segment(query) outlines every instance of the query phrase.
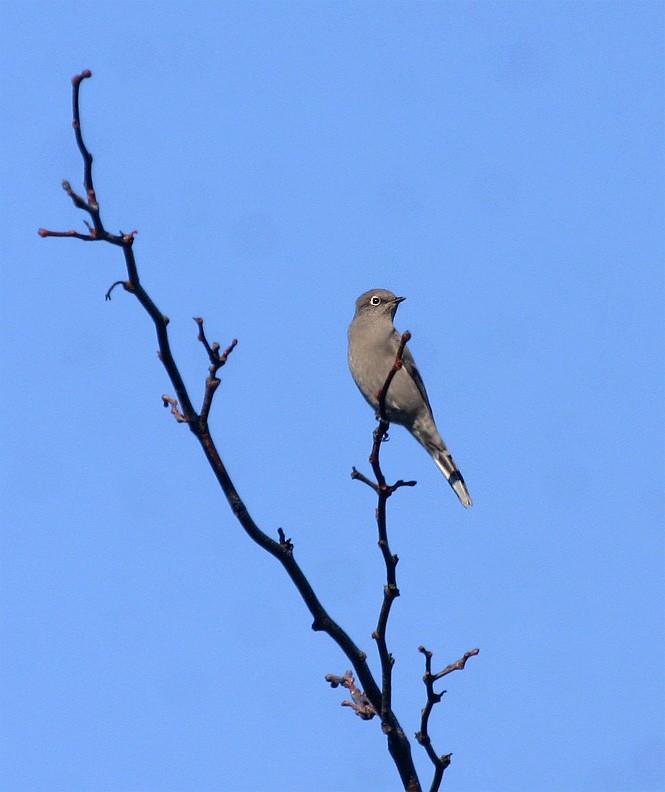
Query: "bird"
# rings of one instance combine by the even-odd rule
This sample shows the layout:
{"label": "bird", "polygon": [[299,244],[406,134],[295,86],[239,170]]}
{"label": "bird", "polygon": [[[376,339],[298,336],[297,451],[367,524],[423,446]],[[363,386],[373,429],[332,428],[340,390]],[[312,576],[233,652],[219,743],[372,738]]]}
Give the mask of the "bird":
{"label": "bird", "polygon": [[[372,289],[361,294],[356,301],[354,317],[348,329],[348,363],[353,378],[359,390],[379,418],[378,396],[394,364],[401,338],[394,325],[394,318],[399,304],[406,299],[384,289]],[[437,428],[424,383],[409,349],[405,346],[402,355],[402,366],[395,374],[385,398],[386,421],[403,425],[427,451],[454,491],[464,507],[472,506],[472,501],[463,477]]]}

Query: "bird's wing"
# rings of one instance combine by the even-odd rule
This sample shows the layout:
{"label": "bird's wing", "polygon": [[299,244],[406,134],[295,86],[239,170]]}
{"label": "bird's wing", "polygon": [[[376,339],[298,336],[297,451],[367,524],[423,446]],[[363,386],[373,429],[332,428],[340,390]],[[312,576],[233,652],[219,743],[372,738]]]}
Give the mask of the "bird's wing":
{"label": "bird's wing", "polygon": [[413,357],[408,347],[405,346],[402,357],[403,367],[412,379],[417,387],[423,399],[427,405],[431,414],[432,414],[432,410],[424,383],[418,370]]}

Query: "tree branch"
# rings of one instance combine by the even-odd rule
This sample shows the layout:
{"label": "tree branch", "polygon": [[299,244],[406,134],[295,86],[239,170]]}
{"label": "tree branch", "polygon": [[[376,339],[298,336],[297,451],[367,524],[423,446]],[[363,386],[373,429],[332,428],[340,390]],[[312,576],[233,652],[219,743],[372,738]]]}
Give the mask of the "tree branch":
{"label": "tree branch", "polygon": [[[211,361],[201,413],[196,412],[172,354],[167,329],[169,318],[161,313],[140,282],[133,246],[136,231],[115,235],[108,232],[103,223],[94,185],[92,170],[93,158],[84,141],[80,117],[79,98],[81,83],[93,75],[88,69],[73,78],[73,125],[77,144],[83,160],[85,199],[76,194],[67,181],[62,185],[75,206],[88,214],[93,224],[87,224],[88,234],[71,231],[62,232],[39,229],[41,237],[71,237],[87,241],[105,241],[122,249],[128,277],[126,281],[117,281],[105,294],[108,300],[114,287],[120,285],[135,296],[154,324],[159,350],[159,357],[175,391],[176,399],[165,394],[163,401],[179,422],[186,423],[199,442],[234,515],[250,538],[279,561],[294,584],[313,618],[312,629],[327,633],[337,644],[349,660],[364,690],[363,694],[373,709],[382,714],[382,726],[387,735],[389,751],[394,761],[405,789],[409,792],[420,792],[421,788],[412,760],[409,742],[394,713],[384,705],[385,693],[378,686],[368,666],[365,653],[360,650],[344,630],[331,618],[318,599],[313,589],[294,557],[294,545],[279,528],[279,541],[275,541],[257,526],[231,480],[208,428],[207,416],[219,381],[215,384],[217,370],[223,365],[235,344],[235,340],[220,357],[214,345],[208,345],[199,319],[199,337]],[[411,486],[412,482],[399,482],[400,486]],[[387,494],[379,496],[388,498],[397,484]]]}
{"label": "tree branch", "polygon": [[344,687],[349,690],[352,701],[343,701],[341,706],[347,706],[352,708],[358,716],[365,720],[371,720],[377,713],[373,706],[363,691],[359,690],[356,686],[352,671],[347,671],[343,677],[328,674],[324,677],[330,684],[333,689],[339,686]]}
{"label": "tree branch", "polygon": [[218,342],[213,342],[212,347],[208,342],[204,331],[203,324],[204,320],[200,317],[195,317],[194,320],[197,324],[199,329],[198,339],[203,345],[208,355],[211,365],[209,368],[209,375],[206,381],[206,385],[201,412],[201,420],[207,427],[207,421],[212,404],[212,399],[221,381],[216,376],[218,370],[227,362],[228,357],[237,344],[237,339],[234,339],[221,355],[219,352],[220,346]]}
{"label": "tree branch", "polygon": [[387,626],[393,602],[400,594],[396,580],[396,568],[399,558],[390,551],[387,533],[386,508],[387,500],[395,490],[403,486],[415,486],[415,481],[406,482],[401,480],[392,485],[387,485],[380,464],[380,448],[389,427],[385,412],[385,400],[394,376],[401,367],[404,348],[411,336],[408,331],[402,335],[393,366],[389,372],[382,388],[377,394],[379,406],[379,426],[374,430],[372,448],[369,459],[376,478],[376,484],[353,468],[352,478],[357,479],[371,487],[377,494],[378,501],[376,513],[378,532],[378,545],[381,551],[386,571],[386,581],[383,599],[376,627],[372,635],[376,642],[382,669],[382,685],[381,710],[382,728],[386,731],[390,728],[388,716],[392,709],[392,671],[394,659],[387,646]]}
{"label": "tree branch", "polygon": [[444,772],[451,762],[451,754],[437,755],[432,746],[428,731],[429,718],[435,704],[439,703],[446,692],[445,689],[437,694],[434,690],[434,682],[455,670],[463,669],[468,659],[479,654],[478,648],[467,652],[458,660],[436,674],[431,673],[431,663],[432,653],[421,645],[418,649],[425,657],[425,673],[423,677],[423,681],[426,687],[427,695],[426,705],[421,712],[421,724],[420,729],[416,734],[417,741],[424,747],[427,754],[434,766],[434,773],[429,792],[437,792],[440,787]]}

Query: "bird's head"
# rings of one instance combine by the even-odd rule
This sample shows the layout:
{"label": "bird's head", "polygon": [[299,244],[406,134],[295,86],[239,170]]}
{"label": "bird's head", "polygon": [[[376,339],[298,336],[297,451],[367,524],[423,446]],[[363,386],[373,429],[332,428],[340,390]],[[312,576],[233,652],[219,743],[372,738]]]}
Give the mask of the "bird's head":
{"label": "bird's head", "polygon": [[355,318],[360,316],[368,318],[386,318],[392,321],[395,315],[398,305],[406,298],[397,296],[393,293],[384,289],[372,289],[362,294],[356,301]]}

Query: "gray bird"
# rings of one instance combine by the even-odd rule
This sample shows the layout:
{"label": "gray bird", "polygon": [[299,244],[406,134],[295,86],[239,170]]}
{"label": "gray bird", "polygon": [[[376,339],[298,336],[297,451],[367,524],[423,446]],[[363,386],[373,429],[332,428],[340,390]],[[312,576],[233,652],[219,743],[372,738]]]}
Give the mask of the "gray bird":
{"label": "gray bird", "polygon": [[[383,289],[373,289],[362,294],[356,301],[354,317],[348,329],[348,361],[352,376],[361,393],[378,415],[378,402],[377,393],[381,390],[394,363],[401,337],[392,323],[398,306],[405,298]],[[471,506],[472,502],[463,478],[436,426],[425,387],[409,349],[405,347],[402,357],[403,366],[395,375],[390,385],[385,401],[386,417],[388,421],[403,425],[428,452],[465,507]]]}

